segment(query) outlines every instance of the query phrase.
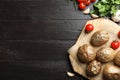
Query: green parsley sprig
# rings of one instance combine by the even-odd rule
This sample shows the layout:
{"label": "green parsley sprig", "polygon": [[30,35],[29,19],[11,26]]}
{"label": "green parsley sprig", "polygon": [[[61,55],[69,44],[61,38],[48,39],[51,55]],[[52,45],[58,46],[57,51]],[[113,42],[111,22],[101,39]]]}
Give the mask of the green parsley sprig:
{"label": "green parsley sprig", "polygon": [[113,15],[115,15],[118,9],[119,11],[120,7],[120,0],[98,0],[98,2],[94,4],[94,8],[92,12],[91,10],[91,14],[96,14],[101,17],[107,17]]}

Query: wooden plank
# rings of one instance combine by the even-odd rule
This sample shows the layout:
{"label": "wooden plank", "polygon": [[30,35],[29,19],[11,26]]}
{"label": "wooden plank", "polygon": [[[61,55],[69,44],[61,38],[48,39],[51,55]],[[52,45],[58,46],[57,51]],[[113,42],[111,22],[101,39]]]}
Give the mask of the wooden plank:
{"label": "wooden plank", "polygon": [[58,41],[54,40],[48,41],[40,41],[42,40],[36,41],[21,41],[17,40],[19,41],[0,41],[0,61],[22,61],[37,60],[51,60],[55,61],[62,60],[66,60],[68,56],[66,53],[67,49],[72,45],[73,45],[74,41]]}
{"label": "wooden plank", "polygon": [[83,15],[83,13],[81,11],[77,10],[75,12],[75,10],[72,3],[70,4],[66,4],[68,3],[64,0],[56,1],[52,0],[46,3],[46,1],[42,0],[38,1],[10,1],[12,2],[8,1],[1,1],[0,3],[0,7],[3,7],[1,8],[0,9],[1,13],[0,14],[0,21],[4,21],[8,20],[6,21],[15,20],[28,20],[32,21],[30,20],[45,19],[91,19],[89,15]]}
{"label": "wooden plank", "polygon": [[[40,62],[18,62],[0,63],[0,70],[2,74],[0,76],[1,80],[9,80],[7,79],[12,80],[40,80],[38,79],[43,80],[49,80],[47,79],[54,80],[66,79],[68,78],[66,74],[66,71],[68,67],[67,66],[65,63],[65,61],[55,61],[57,62],[53,61],[54,62],[50,61],[52,62],[47,61],[49,62],[44,62],[38,61]],[[61,67],[62,66],[64,67]]]}
{"label": "wooden plank", "polygon": [[87,20],[42,20],[38,20],[35,22],[36,21],[32,22],[27,22],[21,21],[23,22],[17,21],[12,21],[0,22],[0,40],[76,40],[80,33],[86,21]]}
{"label": "wooden plank", "polygon": [[64,80],[62,79],[77,80],[88,80],[84,78],[77,74],[73,77],[68,77],[68,74],[67,76],[66,71],[71,71],[72,73],[72,69],[69,67],[71,67],[66,60],[64,61],[60,60],[62,61],[22,61],[16,62],[18,61],[8,62],[0,62],[0,70],[2,74],[0,75],[0,79],[3,80],[22,80],[20,79],[25,80],[40,80],[38,79],[43,80],[62,80],[60,79]]}

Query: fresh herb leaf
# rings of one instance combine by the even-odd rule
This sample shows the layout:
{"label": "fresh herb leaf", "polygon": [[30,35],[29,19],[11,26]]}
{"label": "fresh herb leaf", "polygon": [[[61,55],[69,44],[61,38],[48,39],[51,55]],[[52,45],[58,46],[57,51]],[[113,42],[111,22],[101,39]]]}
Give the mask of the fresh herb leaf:
{"label": "fresh herb leaf", "polygon": [[118,9],[119,11],[120,7],[120,0],[99,0],[98,2],[94,4],[94,10],[90,12],[93,13],[93,11],[95,15],[96,14],[101,17],[105,17],[108,16],[115,15]]}
{"label": "fresh herb leaf", "polygon": [[117,10],[116,6],[112,6],[111,9],[110,13],[114,15],[116,14]]}

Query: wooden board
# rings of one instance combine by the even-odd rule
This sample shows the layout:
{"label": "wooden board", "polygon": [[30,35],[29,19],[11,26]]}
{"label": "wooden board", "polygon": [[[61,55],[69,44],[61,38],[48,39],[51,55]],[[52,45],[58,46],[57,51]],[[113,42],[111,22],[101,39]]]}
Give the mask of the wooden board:
{"label": "wooden board", "polygon": [[[84,23],[85,25],[86,19],[90,19],[90,15],[83,15],[82,11],[77,10],[75,11],[74,7],[72,2],[68,3],[67,4],[67,0],[51,0],[47,1],[43,0],[0,0],[0,80],[85,80],[81,76],[77,75],[75,77],[71,79],[71,78],[67,76],[66,71],[68,71],[72,72],[71,66],[69,65],[68,54],[66,54],[67,49],[71,46],[72,46],[79,34],[82,30]],[[82,25],[81,27],[79,26]]]}
{"label": "wooden board", "polygon": [[[69,57],[74,71],[91,80],[103,80],[102,77],[102,71],[101,69],[101,73],[97,76],[95,77],[91,77],[91,78],[86,76],[85,72],[86,64],[84,64],[78,61],[77,56],[76,56],[78,48],[84,44],[88,44],[92,46],[90,43],[91,35],[92,37],[93,33],[99,30],[104,30],[108,32],[110,37],[109,41],[105,44],[99,47],[94,47],[96,51],[101,47],[110,47],[111,42],[114,40],[119,40],[118,36],[117,35],[118,31],[120,30],[120,26],[119,26],[115,23],[110,20],[102,18],[98,19],[86,21],[88,22],[85,24],[93,24],[94,28],[95,28],[94,31],[93,31],[88,34],[85,33],[84,28],[83,29],[81,33],[81,34],[76,42],[68,51],[69,55],[70,53]],[[113,64],[112,62],[108,62],[110,63],[103,64],[102,68],[103,69],[106,64]],[[120,49],[119,47],[116,51],[115,49],[115,54],[119,49],[120,51]]]}

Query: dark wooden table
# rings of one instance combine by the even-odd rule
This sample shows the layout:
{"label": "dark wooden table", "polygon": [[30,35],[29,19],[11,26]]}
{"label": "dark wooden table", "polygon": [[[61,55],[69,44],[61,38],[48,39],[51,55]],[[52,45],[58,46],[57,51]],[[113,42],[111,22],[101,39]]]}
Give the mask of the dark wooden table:
{"label": "dark wooden table", "polygon": [[82,11],[76,10],[76,12],[73,6],[73,3],[71,2],[68,4],[66,0],[47,0],[49,1],[43,0],[0,0],[0,80],[86,80],[78,76],[73,78],[69,78],[66,73],[66,71],[72,71],[70,63],[68,57],[67,50],[74,44],[82,29],[86,21],[87,20],[92,18],[88,15],[83,15]]}

